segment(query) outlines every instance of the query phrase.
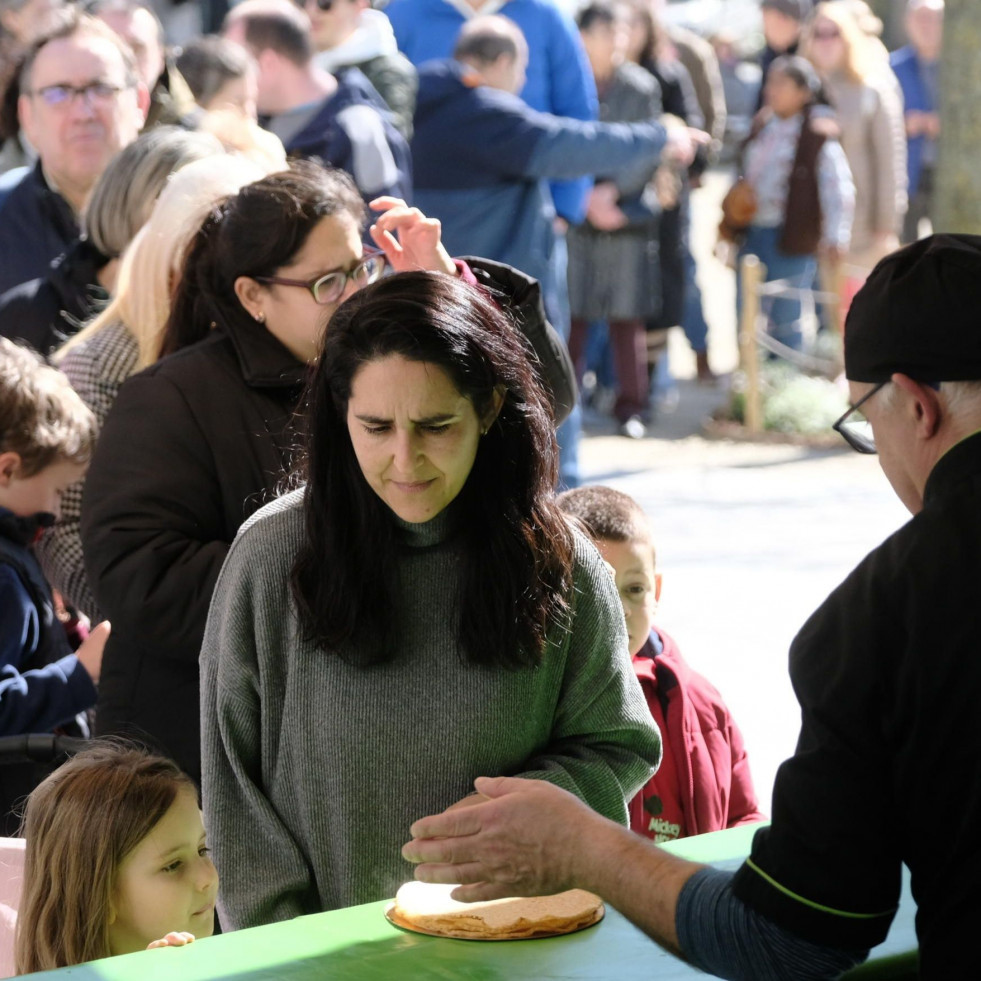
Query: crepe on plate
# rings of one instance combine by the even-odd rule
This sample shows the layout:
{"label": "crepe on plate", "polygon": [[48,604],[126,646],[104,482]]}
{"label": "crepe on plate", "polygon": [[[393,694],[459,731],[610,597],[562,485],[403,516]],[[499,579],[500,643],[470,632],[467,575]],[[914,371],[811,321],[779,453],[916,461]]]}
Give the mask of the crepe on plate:
{"label": "crepe on plate", "polygon": [[598,922],[604,916],[604,907],[598,896],[584,890],[576,889],[549,896],[508,898],[472,903],[461,903],[449,897],[455,885],[430,884],[414,881],[405,884],[399,889],[394,902],[386,909],[386,916],[395,925],[421,933],[461,939],[492,940],[527,939],[574,932]]}

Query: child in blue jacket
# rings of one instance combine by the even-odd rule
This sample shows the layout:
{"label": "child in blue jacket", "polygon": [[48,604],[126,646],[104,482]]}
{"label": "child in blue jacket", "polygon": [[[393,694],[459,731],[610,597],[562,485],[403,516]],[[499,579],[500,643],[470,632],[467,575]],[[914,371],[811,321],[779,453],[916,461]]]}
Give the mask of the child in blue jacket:
{"label": "child in blue jacket", "polygon": [[41,363],[33,353],[0,337],[0,735],[50,731],[94,705],[96,688],[108,624],[98,626],[73,654],[64,625],[56,616],[54,598],[31,549],[34,541],[56,518],[63,492],[84,475],[95,441],[95,419],[61,373]]}

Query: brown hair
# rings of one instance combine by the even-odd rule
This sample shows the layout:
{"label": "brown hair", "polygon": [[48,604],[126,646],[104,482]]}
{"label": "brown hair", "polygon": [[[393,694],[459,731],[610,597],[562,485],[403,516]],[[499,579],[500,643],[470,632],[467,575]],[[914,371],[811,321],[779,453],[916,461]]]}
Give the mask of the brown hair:
{"label": "brown hair", "polygon": [[564,513],[576,519],[590,539],[617,542],[641,540],[650,542],[652,557],[656,565],[656,553],[647,516],[635,500],[625,493],[606,486],[594,485],[565,491],[557,497],[557,503]]}
{"label": "brown hair", "polygon": [[232,8],[225,19],[224,26],[226,32],[231,24],[242,23],[245,46],[256,59],[264,50],[272,50],[297,67],[304,68],[312,61],[315,51],[310,32],[310,23],[306,14],[294,4],[249,0]]}
{"label": "brown hair", "polygon": [[69,966],[109,956],[109,910],[117,872],[125,857],[141,842],[167,812],[182,788],[195,789],[193,783],[173,762],[118,741],[104,741],[79,754],[48,776],[29,796],[20,833],[26,840],[24,890],[19,909],[15,945],[16,970],[20,974]]}
{"label": "brown hair", "polygon": [[176,59],[177,70],[187,83],[197,104],[208,109],[208,104],[228,82],[246,77],[250,71],[256,71],[255,61],[243,47],[225,38],[214,35],[206,35],[194,39],[185,44]]}
{"label": "brown hair", "polygon": [[0,336],[0,452],[16,452],[21,458],[18,477],[31,477],[53,463],[65,460],[79,465],[90,461],[96,439],[97,427],[95,418],[61,372],[44,364],[34,352]]}

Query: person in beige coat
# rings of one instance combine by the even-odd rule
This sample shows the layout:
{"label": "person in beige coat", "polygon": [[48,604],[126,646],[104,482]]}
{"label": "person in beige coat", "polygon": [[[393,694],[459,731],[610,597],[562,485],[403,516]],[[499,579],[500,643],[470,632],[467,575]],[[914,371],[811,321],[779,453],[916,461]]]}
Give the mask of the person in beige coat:
{"label": "person in beige coat", "polygon": [[888,64],[861,29],[847,5],[821,1],[803,31],[801,52],[816,68],[840,126],[840,141],[852,173],[856,194],[856,206],[850,248],[845,260],[845,272],[851,294],[859,287],[878,260],[899,246],[899,233],[907,207],[906,150],[901,92]]}

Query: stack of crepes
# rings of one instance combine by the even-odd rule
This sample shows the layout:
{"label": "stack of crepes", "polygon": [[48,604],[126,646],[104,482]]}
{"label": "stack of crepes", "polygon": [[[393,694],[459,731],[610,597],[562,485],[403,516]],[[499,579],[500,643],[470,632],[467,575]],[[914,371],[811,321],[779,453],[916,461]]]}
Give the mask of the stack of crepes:
{"label": "stack of crepes", "polygon": [[491,940],[530,939],[574,932],[598,922],[604,916],[604,907],[599,897],[587,891],[576,889],[549,896],[507,898],[475,903],[463,903],[453,900],[449,895],[456,885],[438,885],[413,881],[400,887],[393,903],[386,909],[386,915],[393,924],[417,932],[458,939]]}

